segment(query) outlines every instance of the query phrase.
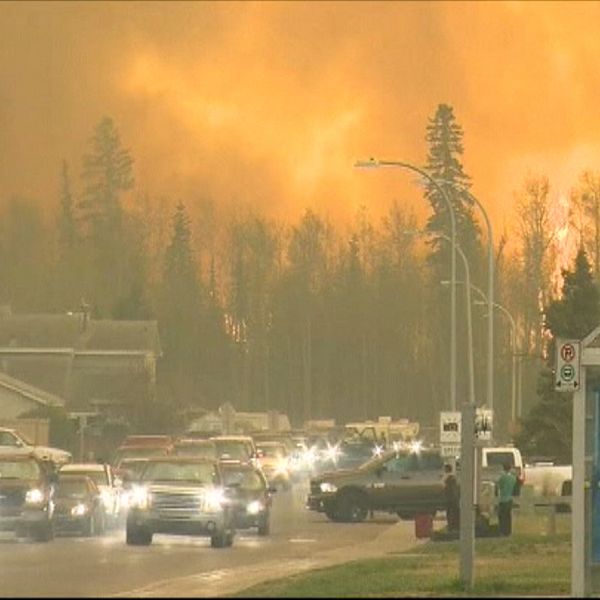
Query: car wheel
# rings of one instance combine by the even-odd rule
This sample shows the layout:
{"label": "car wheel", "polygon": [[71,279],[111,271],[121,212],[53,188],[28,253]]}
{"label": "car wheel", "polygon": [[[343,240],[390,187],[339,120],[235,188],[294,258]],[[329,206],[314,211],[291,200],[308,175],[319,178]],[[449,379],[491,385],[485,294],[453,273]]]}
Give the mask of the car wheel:
{"label": "car wheel", "polygon": [[325,509],[325,514],[329,520],[333,521],[334,522],[339,522],[340,520],[338,513],[336,511],[336,507],[334,506],[335,507]]}
{"label": "car wheel", "polygon": [[257,532],[259,536],[266,536],[270,534],[270,521],[269,516],[266,516],[260,524],[259,524]]}
{"label": "car wheel", "polygon": [[153,535],[152,533],[146,530],[142,529],[138,527],[131,526],[127,526],[126,533],[126,541],[127,545],[145,546],[151,544]]}
{"label": "car wheel", "polygon": [[366,499],[360,492],[351,492],[343,493],[338,502],[338,509],[336,512],[340,515],[342,520],[346,522],[353,522],[357,523],[365,520],[368,513],[368,508]]}
{"label": "car wheel", "polygon": [[228,540],[229,536],[233,537],[231,533],[227,533],[226,531],[220,531],[211,537],[211,547],[216,548],[225,548],[228,544]]}
{"label": "car wheel", "polygon": [[44,542],[48,542],[54,539],[54,527],[52,521],[47,521],[33,531],[33,537],[35,541]]}
{"label": "car wheel", "polygon": [[404,512],[400,511],[397,512],[398,517],[402,520],[412,520],[414,519],[414,515],[411,513]]}

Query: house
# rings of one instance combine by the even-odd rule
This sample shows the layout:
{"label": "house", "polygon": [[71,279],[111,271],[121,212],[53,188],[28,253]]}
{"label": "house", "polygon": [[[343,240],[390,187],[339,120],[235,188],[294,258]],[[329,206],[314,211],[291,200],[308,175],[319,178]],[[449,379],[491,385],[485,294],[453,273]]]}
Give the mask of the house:
{"label": "house", "polygon": [[133,410],[143,410],[144,404],[155,400],[156,380],[156,363],[161,353],[157,321],[94,320],[86,313],[50,314],[14,314],[5,306],[0,312],[0,372],[63,400],[67,412],[98,413],[119,417],[127,416]]}

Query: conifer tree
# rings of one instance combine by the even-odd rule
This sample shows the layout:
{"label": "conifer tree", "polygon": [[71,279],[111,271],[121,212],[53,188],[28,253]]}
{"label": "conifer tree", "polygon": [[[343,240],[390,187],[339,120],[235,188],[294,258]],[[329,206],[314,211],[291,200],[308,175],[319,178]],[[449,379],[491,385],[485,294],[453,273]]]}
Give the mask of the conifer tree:
{"label": "conifer tree", "polygon": [[584,249],[579,249],[572,271],[564,270],[563,275],[564,280],[561,299],[552,300],[546,310],[545,329],[553,336],[548,346],[547,363],[539,374],[538,385],[539,401],[522,422],[522,428],[516,439],[518,445],[526,453],[550,457],[562,462],[568,463],[572,454],[572,394],[555,391],[554,375],[552,370],[555,359],[555,338],[584,339],[600,322],[600,294],[592,276],[590,264]]}

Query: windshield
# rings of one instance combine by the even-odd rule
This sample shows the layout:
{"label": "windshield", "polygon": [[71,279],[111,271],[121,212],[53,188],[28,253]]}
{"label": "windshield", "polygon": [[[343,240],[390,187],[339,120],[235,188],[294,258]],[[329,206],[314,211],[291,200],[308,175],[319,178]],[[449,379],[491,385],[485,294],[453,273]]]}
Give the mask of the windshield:
{"label": "windshield", "polygon": [[18,479],[31,480],[38,479],[40,475],[40,468],[35,460],[24,460],[12,461],[9,460],[0,462],[0,479]]}
{"label": "windshield", "polygon": [[143,458],[155,456],[162,456],[166,455],[166,450],[163,448],[152,447],[142,448],[135,448],[124,448],[118,451],[116,455],[117,457],[117,462],[125,458]]}
{"label": "windshield", "polygon": [[97,485],[109,485],[108,477],[106,472],[102,471],[92,470],[72,470],[60,471],[66,473],[64,474],[86,476],[93,480]]}
{"label": "windshield", "polygon": [[222,440],[215,440],[215,444],[217,448],[219,457],[225,457],[245,461],[250,460],[250,453],[245,442],[241,442]]}
{"label": "windshield", "polygon": [[198,483],[208,485],[216,482],[216,474],[213,465],[209,463],[181,462],[149,462],[141,474],[142,481],[182,481]]}
{"label": "windshield", "polygon": [[217,450],[214,445],[202,444],[183,444],[175,446],[175,454],[179,456],[194,456],[210,458],[217,458]]}
{"label": "windshield", "polygon": [[58,497],[81,497],[87,494],[87,486],[85,481],[79,480],[74,481],[64,480],[60,480],[57,488],[56,493]]}
{"label": "windshield", "polygon": [[265,483],[261,477],[256,471],[247,469],[241,470],[237,470],[229,468],[224,468],[223,473],[225,485],[239,484],[240,489],[256,491],[261,490],[265,488]]}

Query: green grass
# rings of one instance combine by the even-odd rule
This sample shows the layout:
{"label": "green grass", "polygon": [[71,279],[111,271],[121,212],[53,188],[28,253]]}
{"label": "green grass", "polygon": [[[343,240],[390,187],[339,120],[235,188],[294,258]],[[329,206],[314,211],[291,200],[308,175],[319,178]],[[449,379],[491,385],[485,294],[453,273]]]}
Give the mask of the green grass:
{"label": "green grass", "polygon": [[475,588],[470,595],[462,589],[459,579],[458,542],[429,542],[409,551],[386,558],[358,561],[293,576],[257,585],[238,593],[235,597],[342,597],[461,596],[549,595],[568,594],[570,587],[570,539],[568,518],[557,520],[557,534],[550,536],[546,534],[543,517],[522,517],[515,520],[513,537],[507,538],[494,538],[478,539],[476,543]]}

